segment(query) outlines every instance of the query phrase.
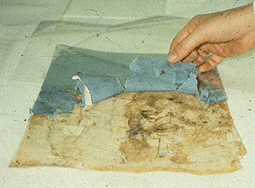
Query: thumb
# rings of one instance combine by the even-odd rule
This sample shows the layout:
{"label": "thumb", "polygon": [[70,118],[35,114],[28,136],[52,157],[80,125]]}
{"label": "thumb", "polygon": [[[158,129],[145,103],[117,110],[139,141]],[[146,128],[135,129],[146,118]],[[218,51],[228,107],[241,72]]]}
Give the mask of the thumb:
{"label": "thumb", "polygon": [[201,35],[200,36],[198,31],[197,33],[195,29],[191,34],[186,37],[176,45],[174,49],[170,50],[170,51],[167,57],[168,61],[172,63],[176,63],[182,60],[186,57],[197,47],[201,44],[203,43],[203,38]]}

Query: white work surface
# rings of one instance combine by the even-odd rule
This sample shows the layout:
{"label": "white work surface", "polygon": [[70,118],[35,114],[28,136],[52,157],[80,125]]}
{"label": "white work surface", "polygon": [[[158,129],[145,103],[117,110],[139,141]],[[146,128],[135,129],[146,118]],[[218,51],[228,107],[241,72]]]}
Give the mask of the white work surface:
{"label": "white work surface", "polygon": [[[237,129],[247,150],[247,154],[241,159],[242,169],[232,173],[201,176],[185,173],[162,172],[134,173],[86,171],[56,167],[9,168],[8,165],[18,147],[26,128],[28,118],[30,117],[29,110],[36,100],[51,61],[55,47],[58,43],[97,50],[127,53],[158,53],[167,54],[171,40],[181,27],[191,18],[197,14],[218,11],[243,5],[252,2],[248,0],[241,1],[235,0],[222,1],[200,0],[164,0],[140,1],[134,0],[124,1],[112,0],[108,1],[70,0],[46,1],[18,0],[1,0],[0,5],[0,125],[0,187],[202,187],[255,187],[255,146],[255,84],[254,80],[255,64],[255,52],[249,52],[238,57],[226,59],[218,67],[228,98],[228,104]],[[156,28],[155,19],[151,27],[151,20],[142,22],[120,25],[108,32],[99,32],[106,26],[101,24],[108,24],[115,25],[160,15],[165,16],[171,16],[171,25],[163,25],[169,22],[160,17]],[[56,27],[65,26],[60,22],[48,22],[37,29],[39,22],[51,20],[59,21],[80,22],[73,25],[67,24],[62,34]],[[147,29],[133,27],[133,25],[141,26],[143,22]],[[99,37],[95,37],[96,32],[100,33]],[[98,24],[98,28],[92,25],[87,24]],[[85,26],[84,33],[81,29]],[[176,17],[188,18],[182,19]]]}

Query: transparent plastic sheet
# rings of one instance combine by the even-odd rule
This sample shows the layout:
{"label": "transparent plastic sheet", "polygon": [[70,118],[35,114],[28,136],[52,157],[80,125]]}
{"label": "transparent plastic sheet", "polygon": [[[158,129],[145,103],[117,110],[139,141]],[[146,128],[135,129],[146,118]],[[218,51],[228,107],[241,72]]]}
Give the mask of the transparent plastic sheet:
{"label": "transparent plastic sheet", "polygon": [[63,15],[61,20],[66,21],[76,21],[90,23],[111,23],[118,24],[154,16],[163,15],[167,15],[187,18],[191,18],[197,14],[207,14],[211,12],[223,11],[224,10],[241,6],[253,2],[249,0],[238,1],[240,0],[217,1],[205,0],[185,0],[181,1],[177,0],[170,0],[172,1],[164,0],[138,1],[133,0],[125,1],[118,1],[117,3],[114,1],[106,1],[96,0],[92,1],[88,0],[70,0]]}
{"label": "transparent plastic sheet", "polygon": [[[57,45],[60,44],[92,50],[107,52],[122,53],[127,54],[131,53],[144,54],[151,58],[166,58],[171,40],[188,21],[188,19],[173,17],[160,16],[117,25],[90,24],[75,22],[51,21],[45,21],[41,22],[33,34],[25,51],[22,55],[21,60],[14,74],[13,79],[33,82],[42,83],[45,78],[48,69],[52,59],[54,59],[54,52]],[[117,61],[123,63],[127,63],[127,60],[122,59],[120,60],[118,55],[114,54],[114,56],[108,56],[106,60]],[[130,63],[129,58],[128,61]]]}

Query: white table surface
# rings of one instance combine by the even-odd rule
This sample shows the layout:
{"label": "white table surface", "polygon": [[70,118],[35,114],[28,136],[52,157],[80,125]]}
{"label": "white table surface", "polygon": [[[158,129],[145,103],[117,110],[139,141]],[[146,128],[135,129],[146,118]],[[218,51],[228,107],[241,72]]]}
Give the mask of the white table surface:
{"label": "white table surface", "polygon": [[[228,96],[228,102],[231,113],[238,131],[247,150],[247,154],[240,160],[243,168],[235,172],[226,174],[199,176],[185,173],[155,172],[137,174],[133,173],[111,172],[84,171],[73,169],[54,167],[9,168],[8,164],[16,151],[25,131],[29,115],[29,111],[37,97],[44,79],[43,75],[47,70],[52,57],[36,57],[45,54],[45,41],[42,36],[30,38],[40,22],[44,20],[52,20],[73,21],[102,24],[118,24],[159,15],[166,15],[190,18],[196,14],[222,10],[242,5],[251,2],[234,0],[214,2],[208,0],[200,1],[161,0],[145,1],[120,1],[114,0],[110,1],[66,0],[53,1],[47,0],[43,1],[19,0],[1,0],[0,6],[0,120],[0,187],[127,187],[244,187],[255,187],[255,149],[254,145],[255,141],[255,58],[255,51],[233,58],[227,59],[218,66],[221,78]],[[157,53],[167,53],[173,35],[169,38],[169,42],[165,43],[165,36],[152,35],[148,42],[155,45],[146,45],[146,52],[155,52],[155,46]],[[53,53],[54,45],[62,41],[58,35],[51,38],[52,47],[47,47],[48,53]],[[24,54],[37,56],[30,59],[35,62],[25,63],[29,58],[23,58]],[[68,45],[74,40],[82,36],[74,35],[72,39],[66,39]],[[117,32],[115,36],[119,36],[121,41],[121,34]],[[35,52],[31,52],[33,46],[36,47]],[[117,44],[112,49],[120,48]],[[131,44],[127,42],[124,49]],[[40,68],[35,69],[33,63]],[[41,46],[39,40],[43,40]],[[161,45],[157,46],[157,40]],[[22,63],[26,65],[32,66],[22,66]]]}

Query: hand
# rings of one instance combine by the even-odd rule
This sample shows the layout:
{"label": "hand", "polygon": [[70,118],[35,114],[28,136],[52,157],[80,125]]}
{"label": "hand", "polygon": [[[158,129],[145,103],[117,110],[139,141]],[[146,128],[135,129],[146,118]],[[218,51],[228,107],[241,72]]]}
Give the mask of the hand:
{"label": "hand", "polygon": [[[180,61],[186,62],[190,61],[199,67],[199,71],[204,72],[208,71],[212,69],[227,57],[235,56],[246,52],[255,47],[255,16],[253,7],[253,3],[245,6],[221,12],[213,13],[214,14],[199,15],[193,18],[177,35],[173,40],[170,49],[167,59],[172,63],[176,63]],[[209,53],[213,54],[204,62],[204,59]]]}

